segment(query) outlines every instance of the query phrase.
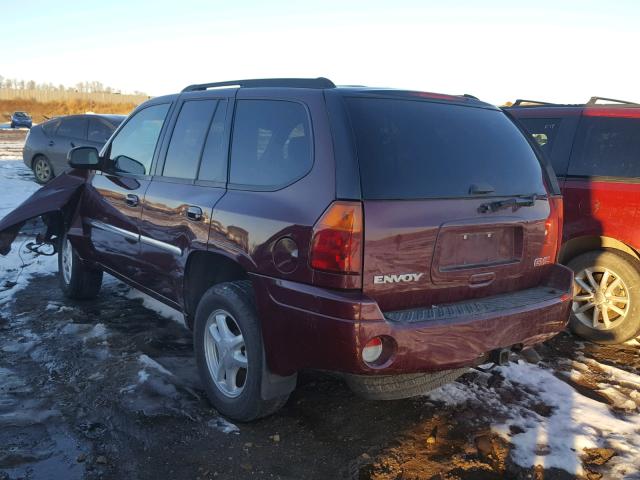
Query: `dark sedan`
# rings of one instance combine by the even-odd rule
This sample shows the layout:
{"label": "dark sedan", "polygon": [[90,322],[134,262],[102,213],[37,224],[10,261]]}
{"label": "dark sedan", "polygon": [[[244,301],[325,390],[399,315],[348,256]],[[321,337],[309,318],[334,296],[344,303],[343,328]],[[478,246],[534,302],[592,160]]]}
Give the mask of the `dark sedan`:
{"label": "dark sedan", "polygon": [[17,111],[12,114],[11,121],[11,128],[17,128],[21,127],[32,128],[32,117],[25,112],[21,111]]}
{"label": "dark sedan", "polygon": [[23,159],[25,164],[34,171],[36,181],[41,184],[45,184],[68,168],[67,159],[67,154],[70,149],[79,146],[91,146],[100,149],[124,119],[125,115],[86,114],[84,115],[73,115],[55,118],[33,127],[28,134],[23,151]]}

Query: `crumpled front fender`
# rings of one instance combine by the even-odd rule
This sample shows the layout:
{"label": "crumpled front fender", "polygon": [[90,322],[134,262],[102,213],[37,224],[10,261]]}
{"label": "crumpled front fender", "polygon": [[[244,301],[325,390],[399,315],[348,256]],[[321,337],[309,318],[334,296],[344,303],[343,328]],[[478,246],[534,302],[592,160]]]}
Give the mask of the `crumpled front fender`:
{"label": "crumpled front fender", "polygon": [[0,255],[5,255],[10,252],[12,243],[20,231],[25,222],[33,218],[54,213],[64,213],[75,211],[87,178],[87,172],[75,170],[71,170],[60,175],[34,193],[15,209],[0,220]]}

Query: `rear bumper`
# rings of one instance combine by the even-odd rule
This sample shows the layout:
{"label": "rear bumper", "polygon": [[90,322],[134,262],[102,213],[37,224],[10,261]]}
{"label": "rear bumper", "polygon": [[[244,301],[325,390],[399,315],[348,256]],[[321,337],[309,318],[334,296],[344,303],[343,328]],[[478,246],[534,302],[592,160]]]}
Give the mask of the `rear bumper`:
{"label": "rear bumper", "polygon": [[[375,302],[359,292],[338,292],[297,283],[259,276],[254,277],[268,365],[275,374],[288,375],[305,367],[356,374],[396,374],[435,371],[475,365],[490,351],[501,348],[526,348],[549,339],[564,329],[568,320],[571,298],[573,275],[569,269],[560,265],[550,265],[544,282],[535,288],[474,301],[419,310],[382,313]],[[396,346],[393,356],[381,366],[369,366],[361,360],[361,350],[368,340],[381,334],[392,338]]]}

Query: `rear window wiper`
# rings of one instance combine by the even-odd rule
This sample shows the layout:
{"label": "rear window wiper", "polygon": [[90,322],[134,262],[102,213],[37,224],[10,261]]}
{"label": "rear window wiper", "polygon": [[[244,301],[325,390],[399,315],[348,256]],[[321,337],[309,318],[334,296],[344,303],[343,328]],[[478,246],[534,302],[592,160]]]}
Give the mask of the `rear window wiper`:
{"label": "rear window wiper", "polygon": [[531,195],[519,196],[510,198],[505,200],[494,201],[481,204],[478,208],[479,213],[495,212],[502,209],[511,208],[515,211],[522,207],[533,206],[536,200],[546,199],[547,195],[533,194]]}

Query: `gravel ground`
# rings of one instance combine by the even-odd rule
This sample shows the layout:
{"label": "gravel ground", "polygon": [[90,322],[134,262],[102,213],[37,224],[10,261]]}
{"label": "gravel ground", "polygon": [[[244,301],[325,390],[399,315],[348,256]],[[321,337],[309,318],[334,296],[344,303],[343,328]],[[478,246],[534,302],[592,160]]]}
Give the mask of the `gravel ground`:
{"label": "gravel ground", "polygon": [[[19,248],[24,239],[18,238],[9,257],[0,257],[0,479],[130,479],[185,478],[363,479],[640,478],[640,344],[635,341],[616,347],[598,347],[564,334],[538,349],[540,361],[534,358],[488,372],[471,371],[455,383],[424,396],[400,401],[370,402],[354,397],[339,378],[319,372],[301,372],[297,389],[279,414],[251,424],[231,424],[208,405],[196,376],[190,332],[176,320],[179,316],[108,276],[98,300],[77,303],[63,298],[57,285],[55,257],[36,257]],[[0,161],[0,206],[16,205],[34,188],[29,171],[18,161]]]}

